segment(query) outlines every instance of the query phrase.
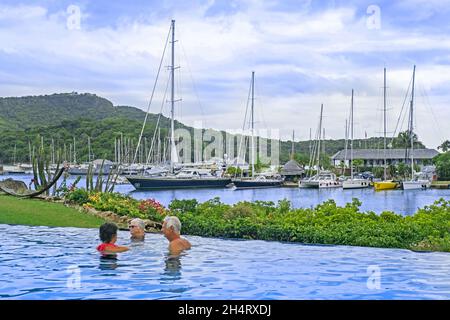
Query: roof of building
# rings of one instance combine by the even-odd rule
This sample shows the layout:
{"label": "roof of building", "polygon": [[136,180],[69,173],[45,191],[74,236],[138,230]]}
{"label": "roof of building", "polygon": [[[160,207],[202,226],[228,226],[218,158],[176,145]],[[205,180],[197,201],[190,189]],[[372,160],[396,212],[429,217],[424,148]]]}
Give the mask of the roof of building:
{"label": "roof of building", "polygon": [[[353,159],[372,160],[384,160],[384,149],[353,149]],[[415,159],[431,159],[440,153],[433,149],[413,149],[413,155]],[[386,149],[386,159],[405,159],[405,149]],[[339,160],[350,159],[350,151],[348,148],[346,157],[345,150],[341,150],[331,157],[332,160]],[[410,157],[410,150],[408,150],[407,157]]]}
{"label": "roof of building", "polygon": [[304,174],[304,169],[294,160],[289,160],[283,167],[280,173],[282,175],[301,175],[303,172]]}

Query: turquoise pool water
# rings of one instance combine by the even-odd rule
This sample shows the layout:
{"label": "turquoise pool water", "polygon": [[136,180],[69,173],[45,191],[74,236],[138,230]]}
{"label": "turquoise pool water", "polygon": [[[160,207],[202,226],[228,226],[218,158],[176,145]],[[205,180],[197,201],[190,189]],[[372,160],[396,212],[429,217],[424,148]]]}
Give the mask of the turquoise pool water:
{"label": "turquoise pool water", "polygon": [[131,245],[131,250],[120,255],[118,260],[101,260],[95,248],[98,243],[98,229],[33,227],[0,225],[0,299],[7,299],[450,299],[450,253],[418,253],[405,250],[400,250],[339,246],[318,246],[247,240],[227,240],[187,236],[194,247],[179,257],[168,257],[166,240],[160,234],[148,234],[145,243],[130,243],[127,232],[119,232],[119,244]]}

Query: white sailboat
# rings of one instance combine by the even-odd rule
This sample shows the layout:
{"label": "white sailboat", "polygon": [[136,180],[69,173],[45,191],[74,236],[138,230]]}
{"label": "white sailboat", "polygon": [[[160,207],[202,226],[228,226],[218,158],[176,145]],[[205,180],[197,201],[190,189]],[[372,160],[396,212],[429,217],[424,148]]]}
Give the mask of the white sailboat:
{"label": "white sailboat", "polygon": [[420,175],[417,175],[414,169],[414,141],[413,122],[414,124],[413,118],[414,114],[413,112],[414,100],[415,74],[416,66],[414,65],[413,73],[412,86],[410,106],[410,117],[409,130],[411,145],[410,157],[411,163],[411,180],[406,180],[402,182],[402,186],[403,190],[409,190],[426,189],[431,186],[431,181],[425,179],[421,179]]}
{"label": "white sailboat", "polygon": [[[316,167],[317,166],[318,173],[311,177],[303,179],[299,181],[299,187],[304,188],[320,188],[318,189],[327,188],[335,188],[342,187],[342,183],[339,181],[334,173],[330,171],[325,171],[320,169],[320,146],[322,130],[323,108],[323,103],[321,106],[319,126],[318,133],[318,137],[317,148],[313,153],[315,158],[316,155],[314,154],[317,150],[317,161]],[[311,164],[315,161],[312,159]]]}
{"label": "white sailboat", "polygon": [[356,178],[354,177],[353,154],[353,143],[354,123],[353,119],[354,113],[354,91],[352,88],[351,105],[350,117],[351,125],[351,144],[350,142],[351,148],[350,157],[351,171],[351,175],[350,179],[345,180],[342,185],[343,189],[360,189],[369,187],[370,183],[370,181],[366,179],[360,178]]}
{"label": "white sailboat", "polygon": [[[261,175],[255,177],[255,156],[256,152],[255,149],[254,122],[254,85],[255,73],[253,70],[251,81],[251,144],[250,157],[251,165],[252,169],[250,178],[236,178],[232,179],[232,184],[229,186],[235,189],[233,190],[246,189],[267,188],[278,187],[282,186],[283,180],[277,177],[276,178],[272,178]],[[240,146],[239,151],[240,153]],[[238,156],[239,159],[239,153]]]}

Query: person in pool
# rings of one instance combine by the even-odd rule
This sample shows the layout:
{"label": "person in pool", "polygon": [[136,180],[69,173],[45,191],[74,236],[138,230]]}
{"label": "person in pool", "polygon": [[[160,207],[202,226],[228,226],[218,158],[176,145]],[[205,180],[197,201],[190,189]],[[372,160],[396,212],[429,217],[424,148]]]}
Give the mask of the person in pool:
{"label": "person in pool", "polygon": [[169,249],[170,253],[175,255],[180,253],[184,250],[192,248],[188,240],[180,237],[181,227],[181,223],[179,219],[175,216],[167,216],[164,220],[162,227],[162,232],[169,242]]}
{"label": "person in pool", "polygon": [[114,256],[118,253],[124,252],[129,250],[129,248],[124,246],[120,246],[115,244],[117,240],[117,236],[118,226],[113,223],[105,223],[100,226],[99,233],[100,238],[102,242],[96,249],[104,256]]}
{"label": "person in pool", "polygon": [[129,224],[130,236],[131,240],[134,241],[144,241],[145,239],[145,224],[143,220],[138,218],[134,218],[136,219],[131,220]]}

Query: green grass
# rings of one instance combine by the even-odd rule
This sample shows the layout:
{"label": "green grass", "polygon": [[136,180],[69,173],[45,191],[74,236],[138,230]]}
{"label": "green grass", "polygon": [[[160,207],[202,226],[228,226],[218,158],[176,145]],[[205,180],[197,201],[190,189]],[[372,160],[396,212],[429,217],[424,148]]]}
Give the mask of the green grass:
{"label": "green grass", "polygon": [[0,195],[0,224],[14,224],[38,226],[71,227],[94,228],[99,227],[104,221],[97,217],[82,213],[74,209],[66,207],[59,203],[53,203],[36,199],[20,199],[4,195]]}

